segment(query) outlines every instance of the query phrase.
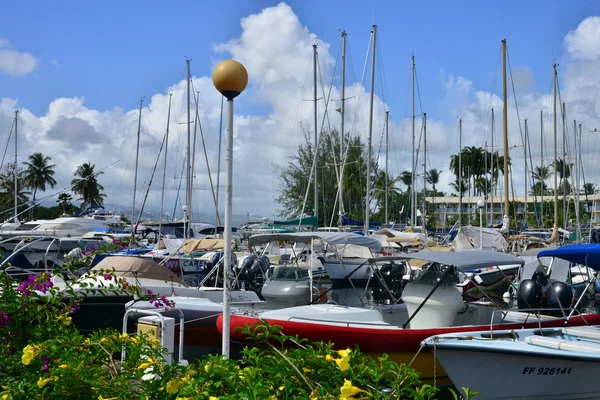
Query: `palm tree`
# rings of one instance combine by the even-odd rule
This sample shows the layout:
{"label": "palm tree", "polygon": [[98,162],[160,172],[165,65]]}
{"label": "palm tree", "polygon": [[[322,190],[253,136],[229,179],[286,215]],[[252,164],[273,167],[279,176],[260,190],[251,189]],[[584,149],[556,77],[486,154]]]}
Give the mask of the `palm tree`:
{"label": "palm tree", "polygon": [[[558,159],[556,165],[556,171],[558,174],[561,182],[560,187],[564,187],[569,189],[570,187],[568,180],[571,176],[571,170],[573,166],[573,163],[568,163],[563,159]],[[569,193],[569,190],[566,192]],[[566,187],[565,185],[566,182]]]}
{"label": "palm tree", "polygon": [[584,186],[584,194],[587,195],[595,194],[596,192],[596,185],[593,183],[585,183]]}
{"label": "palm tree", "polygon": [[54,188],[56,184],[56,181],[53,177],[56,172],[52,169],[57,165],[49,164],[51,158],[38,152],[30,155],[27,161],[23,163],[26,167],[23,182],[25,186],[33,190],[32,205],[35,206],[36,194],[38,190],[42,191],[46,191],[46,185],[50,186],[50,188]]}
{"label": "palm tree", "polygon": [[[385,203],[386,181],[386,175],[385,171],[379,171],[376,175],[374,185],[375,188],[373,196],[376,201],[376,209],[380,209],[380,204]],[[394,192],[400,192],[400,189],[396,188],[396,184],[400,179],[400,177],[392,178],[388,173],[387,184],[388,195]],[[390,200],[388,197],[388,202]],[[385,221],[386,224],[388,221]]]}
{"label": "palm tree", "polygon": [[[0,203],[3,208],[12,210],[14,206],[15,192],[15,168],[17,168],[17,173],[16,173],[18,182],[22,182],[24,178],[24,171],[14,163],[8,163],[0,176]],[[29,199],[30,192],[26,191],[26,187],[23,185],[17,185],[17,203],[20,205],[27,203]]]}
{"label": "palm tree", "polygon": [[450,183],[450,185],[453,189],[455,191],[459,194],[464,194],[467,190],[467,184],[463,178],[462,185],[458,184],[460,183],[458,179],[454,180],[456,181]]}
{"label": "palm tree", "polygon": [[103,199],[107,195],[100,193],[105,188],[97,181],[96,177],[103,174],[103,172],[94,172],[95,166],[89,163],[85,163],[77,167],[76,171],[74,174],[77,178],[72,180],[71,184],[73,192],[80,195],[79,200],[83,201],[82,206],[88,206],[103,205]]}
{"label": "palm tree", "polygon": [[439,182],[440,176],[442,171],[438,171],[437,169],[432,169],[426,172],[426,181],[430,184],[432,185],[433,193],[433,204],[435,210],[436,190],[436,186]]}
{"label": "palm tree", "polygon": [[66,208],[71,205],[72,198],[71,194],[67,193],[62,193],[58,195],[57,202],[62,208],[63,214],[66,214]]}

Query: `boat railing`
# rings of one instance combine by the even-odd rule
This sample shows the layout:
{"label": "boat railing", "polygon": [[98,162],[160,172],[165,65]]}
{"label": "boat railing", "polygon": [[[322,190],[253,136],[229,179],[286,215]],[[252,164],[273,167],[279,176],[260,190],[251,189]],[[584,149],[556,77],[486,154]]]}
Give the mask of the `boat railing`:
{"label": "boat railing", "polygon": [[[493,337],[494,324],[496,313],[501,312],[503,315],[500,322],[503,322],[509,313],[522,313],[526,314],[526,318],[522,323],[524,328],[529,321],[530,316],[534,316],[538,323],[540,330],[542,327],[542,323],[544,322],[558,320],[563,320],[566,325],[574,314],[576,314],[582,318],[586,325],[589,325],[585,319],[585,316],[578,309],[572,308],[546,308],[542,309],[536,308],[531,308],[529,309],[501,309],[493,310],[490,323],[490,337]],[[541,311],[559,311],[564,314],[561,316],[550,316],[541,314]],[[548,317],[544,321],[542,317]]]}

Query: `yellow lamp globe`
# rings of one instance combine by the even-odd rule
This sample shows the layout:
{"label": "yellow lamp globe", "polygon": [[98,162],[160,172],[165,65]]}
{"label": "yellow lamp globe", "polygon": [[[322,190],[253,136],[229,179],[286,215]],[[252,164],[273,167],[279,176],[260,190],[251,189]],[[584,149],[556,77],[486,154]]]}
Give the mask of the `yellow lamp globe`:
{"label": "yellow lamp globe", "polygon": [[238,96],[246,87],[248,80],[248,74],[244,66],[240,63],[234,60],[225,60],[218,64],[214,69],[212,77],[215,88],[224,96],[229,100],[231,100]]}

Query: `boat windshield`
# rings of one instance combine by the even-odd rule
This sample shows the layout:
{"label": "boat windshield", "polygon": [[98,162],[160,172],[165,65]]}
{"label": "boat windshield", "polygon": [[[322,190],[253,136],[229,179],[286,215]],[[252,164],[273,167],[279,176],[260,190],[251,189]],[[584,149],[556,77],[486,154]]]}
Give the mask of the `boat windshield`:
{"label": "boat windshield", "polygon": [[271,276],[273,280],[293,280],[308,279],[308,270],[293,266],[282,266],[280,267],[276,267],[273,272],[272,276]]}

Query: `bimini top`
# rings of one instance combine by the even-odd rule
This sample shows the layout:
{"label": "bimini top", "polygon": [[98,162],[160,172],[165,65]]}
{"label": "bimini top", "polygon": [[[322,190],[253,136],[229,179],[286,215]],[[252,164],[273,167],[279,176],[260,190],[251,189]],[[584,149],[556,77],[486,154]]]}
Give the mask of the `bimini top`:
{"label": "bimini top", "polygon": [[113,272],[114,268],[114,275],[118,277],[131,277],[152,279],[177,283],[188,286],[175,274],[167,268],[156,263],[151,258],[147,258],[132,256],[110,256],[105,258],[90,270],[107,270]]}
{"label": "bimini top", "polygon": [[538,258],[543,257],[555,257],[586,266],[595,270],[600,270],[600,244],[575,244],[560,247],[556,249],[542,251],[537,254]]}
{"label": "bimini top", "polygon": [[377,252],[381,250],[382,246],[380,241],[369,237],[347,232],[298,232],[294,233],[257,234],[253,235],[247,240],[250,247],[269,243],[275,241],[306,243],[310,243],[314,239],[320,239],[332,245],[353,245],[366,247],[373,251]]}
{"label": "bimini top", "polygon": [[408,260],[412,259],[433,262],[445,265],[451,265],[456,267],[462,271],[492,267],[497,267],[507,265],[524,265],[524,260],[515,256],[500,252],[480,250],[474,250],[470,251],[454,252],[424,251],[398,256],[375,258],[370,260],[373,262],[381,262],[395,260]]}

